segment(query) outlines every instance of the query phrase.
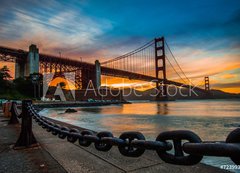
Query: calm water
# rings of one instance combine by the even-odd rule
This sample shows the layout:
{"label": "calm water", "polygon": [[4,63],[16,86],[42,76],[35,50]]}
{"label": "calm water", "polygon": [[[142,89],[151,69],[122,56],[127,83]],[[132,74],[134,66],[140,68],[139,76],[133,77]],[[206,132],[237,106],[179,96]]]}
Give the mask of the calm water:
{"label": "calm water", "polygon": [[[124,131],[141,131],[147,139],[155,140],[156,136],[161,132],[171,130],[177,130],[182,129],[191,130],[198,134],[202,139],[207,141],[211,140],[224,141],[230,131],[240,126],[240,100],[202,100],[200,101],[181,101],[163,102],[159,103],[155,102],[135,102],[131,104],[118,105],[98,107],[87,107],[77,108],[78,112],[69,114],[64,113],[66,108],[62,108],[46,109],[40,112],[42,115],[89,129],[96,131],[105,130],[111,131],[115,136],[119,136]],[[225,158],[205,157],[204,158],[203,162],[212,165],[219,167],[220,165],[227,164],[233,164],[230,159]]]}

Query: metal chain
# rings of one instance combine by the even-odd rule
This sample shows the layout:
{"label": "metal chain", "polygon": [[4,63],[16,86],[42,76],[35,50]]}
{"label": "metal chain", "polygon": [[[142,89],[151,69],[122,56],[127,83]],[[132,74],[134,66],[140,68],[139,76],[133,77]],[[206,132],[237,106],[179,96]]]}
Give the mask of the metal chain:
{"label": "metal chain", "polygon": [[[160,133],[157,137],[155,141],[147,141],[142,133],[138,132],[125,132],[121,134],[119,138],[113,136],[111,132],[104,131],[100,132],[95,135],[92,131],[88,130],[84,130],[80,132],[78,129],[70,128],[56,124],[41,116],[40,116],[32,105],[29,105],[27,108],[29,113],[42,128],[46,129],[46,131],[50,132],[54,135],[58,135],[59,139],[63,139],[67,138],[67,142],[68,141],[72,143],[78,141],[81,146],[87,147],[94,143],[95,148],[100,151],[109,151],[113,146],[117,146],[120,153],[125,156],[132,157],[138,157],[142,155],[146,150],[155,150],[160,158],[164,161],[168,163],[180,165],[193,165],[198,163],[202,160],[203,156],[209,156],[230,157],[233,162],[238,165],[240,164],[240,128],[233,130],[227,137],[225,142],[203,142],[198,135],[191,131],[185,130],[169,131]],[[174,150],[174,154],[168,153],[173,148]],[[184,143],[183,141],[189,141]]]}

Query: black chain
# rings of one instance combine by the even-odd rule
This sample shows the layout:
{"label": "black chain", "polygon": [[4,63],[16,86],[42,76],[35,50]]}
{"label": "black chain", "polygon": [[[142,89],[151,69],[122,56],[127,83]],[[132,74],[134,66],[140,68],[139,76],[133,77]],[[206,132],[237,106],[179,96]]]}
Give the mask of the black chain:
{"label": "black chain", "polygon": [[[160,133],[156,139],[156,141],[147,141],[142,133],[138,132],[125,132],[121,134],[119,138],[113,136],[111,132],[104,131],[100,132],[95,135],[92,131],[86,130],[80,131],[76,129],[72,128],[70,129],[67,127],[56,124],[43,117],[38,114],[32,105],[29,105],[28,108],[29,115],[33,116],[33,117],[38,124],[47,131],[52,133],[53,135],[57,135],[61,139],[67,138],[68,141],[72,143],[78,141],[81,146],[87,147],[94,143],[95,148],[100,151],[109,151],[113,146],[117,146],[121,154],[125,156],[132,157],[138,157],[142,155],[146,150],[155,150],[159,156],[162,160],[168,163],[180,165],[193,165],[198,163],[202,160],[203,156],[209,156],[230,157],[233,162],[238,165],[240,164],[240,128],[233,130],[227,137],[225,142],[202,142],[199,136],[191,131],[184,130],[170,131]],[[174,154],[168,153],[173,147],[174,149]],[[188,142],[182,142],[187,140]]]}

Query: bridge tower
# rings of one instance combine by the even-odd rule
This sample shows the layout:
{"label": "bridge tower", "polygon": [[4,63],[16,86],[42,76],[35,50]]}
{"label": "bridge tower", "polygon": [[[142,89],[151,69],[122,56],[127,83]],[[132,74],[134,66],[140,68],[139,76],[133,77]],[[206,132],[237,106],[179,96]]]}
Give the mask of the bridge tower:
{"label": "bridge tower", "polygon": [[82,89],[88,89],[86,88],[93,89],[90,87],[94,87],[94,89],[98,89],[101,85],[101,68],[100,63],[97,59],[95,62],[95,67],[90,69],[81,69],[82,85]]}
{"label": "bridge tower", "polygon": [[25,65],[24,61],[22,61],[18,59],[16,59],[15,66],[15,78],[19,78],[19,77],[23,78],[24,76]]}
{"label": "bridge tower", "polygon": [[30,76],[30,74],[37,73],[39,73],[39,51],[36,45],[33,44],[29,46],[29,51],[27,56],[25,60],[21,61],[22,60],[17,60],[15,64],[15,78],[27,76]]}
{"label": "bridge tower", "polygon": [[166,60],[165,51],[164,37],[160,37],[162,38],[155,38],[155,65],[156,77],[157,79],[162,78],[163,80],[162,82],[158,81],[156,81],[156,88],[157,88],[159,93],[158,94],[156,98],[156,100],[166,100],[168,99],[167,92],[167,88],[165,84],[167,80],[166,75],[166,65],[165,58]]}
{"label": "bridge tower", "polygon": [[27,62],[25,66],[25,76],[28,76],[33,73],[39,73],[39,50],[36,45],[33,44],[29,46],[29,51],[27,59]]}
{"label": "bridge tower", "polygon": [[101,85],[101,66],[99,60],[96,60],[95,62],[95,66],[96,70],[95,68],[96,72],[96,84],[95,84],[98,89]]}
{"label": "bridge tower", "polygon": [[205,91],[209,92],[210,91],[209,78],[207,75],[205,78]]}

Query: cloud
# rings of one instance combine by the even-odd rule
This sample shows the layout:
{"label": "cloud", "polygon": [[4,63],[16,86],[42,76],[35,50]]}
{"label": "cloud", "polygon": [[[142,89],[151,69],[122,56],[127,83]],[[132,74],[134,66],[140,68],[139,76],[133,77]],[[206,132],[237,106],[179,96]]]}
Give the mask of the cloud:
{"label": "cloud", "polygon": [[40,49],[40,52],[57,54],[61,51],[63,55],[77,57],[82,56],[93,57],[97,53],[102,54],[102,46],[97,39],[107,31],[112,29],[112,25],[110,21],[103,19],[95,20],[88,16],[80,12],[63,10],[58,13],[55,13],[50,16],[43,16],[26,10],[20,9],[15,9],[13,13],[13,19],[8,21],[7,20],[0,24],[1,28],[0,32],[0,36],[5,44],[3,45],[7,46],[25,49],[32,43],[37,44]]}
{"label": "cloud", "polygon": [[238,76],[235,74],[225,74],[220,77],[224,79],[229,79],[236,78]]}
{"label": "cloud", "polygon": [[[176,49],[175,53],[174,53],[176,57],[178,62],[186,74],[189,78],[195,78],[214,75],[219,74],[227,70],[236,69],[236,68],[240,68],[240,53],[230,53],[223,51],[225,50],[212,51],[187,47],[188,48],[180,49]],[[173,59],[167,52],[168,57],[179,73],[181,73]],[[168,65],[167,67],[171,69],[172,68]]]}

